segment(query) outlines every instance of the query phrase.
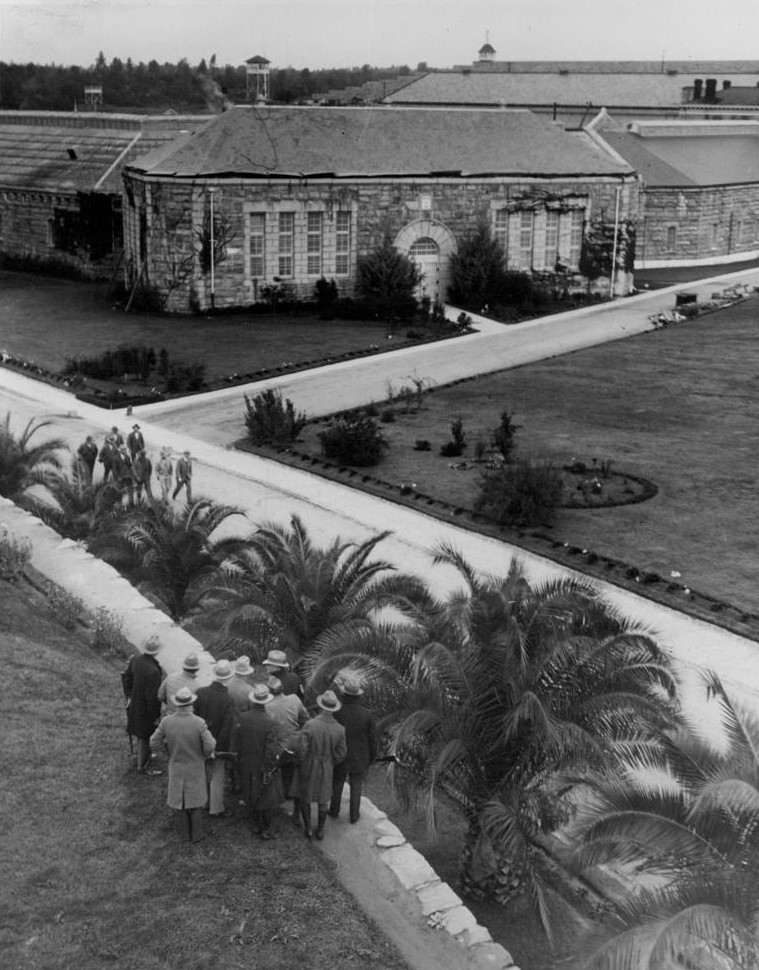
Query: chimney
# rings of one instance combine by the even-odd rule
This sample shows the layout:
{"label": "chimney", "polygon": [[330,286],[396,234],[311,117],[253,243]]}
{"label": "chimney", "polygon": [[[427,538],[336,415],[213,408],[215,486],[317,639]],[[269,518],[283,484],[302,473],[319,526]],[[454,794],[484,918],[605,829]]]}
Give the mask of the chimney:
{"label": "chimney", "polygon": [[707,78],[705,84],[705,91],[704,100],[708,102],[713,102],[716,100],[717,80],[713,78]]}
{"label": "chimney", "polygon": [[693,96],[693,100],[700,100],[702,96],[703,92],[703,79],[698,78],[694,80]]}
{"label": "chimney", "polygon": [[730,89],[732,85],[732,81],[730,80],[723,80],[723,85],[722,83],[723,90],[728,90]]}

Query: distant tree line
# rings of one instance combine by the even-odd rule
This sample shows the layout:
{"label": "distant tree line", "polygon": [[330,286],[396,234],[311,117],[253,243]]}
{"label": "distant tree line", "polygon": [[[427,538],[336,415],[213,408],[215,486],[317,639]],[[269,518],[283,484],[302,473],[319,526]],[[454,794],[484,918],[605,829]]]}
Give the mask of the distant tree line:
{"label": "distant tree line", "polygon": [[[221,109],[224,98],[236,103],[244,101],[246,90],[244,66],[217,66],[215,55],[192,67],[185,58],[176,64],[162,63],[152,60],[147,63],[114,57],[109,63],[101,50],[91,67],[9,63],[0,61],[0,107],[6,109],[29,110],[70,110],[83,107],[85,85],[102,84],[104,102],[101,110],[164,110],[171,108],[180,112]],[[409,66],[378,68],[365,64],[360,67],[310,70],[289,68],[272,69],[270,76],[271,100],[288,103],[311,99],[315,94],[362,84],[368,81],[388,79],[411,74]]]}

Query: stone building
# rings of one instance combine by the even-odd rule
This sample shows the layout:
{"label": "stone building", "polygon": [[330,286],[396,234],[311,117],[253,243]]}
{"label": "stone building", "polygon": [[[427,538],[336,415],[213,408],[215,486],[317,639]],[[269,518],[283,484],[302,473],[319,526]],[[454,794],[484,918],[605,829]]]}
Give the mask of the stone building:
{"label": "stone building", "polygon": [[354,295],[357,259],[373,250],[386,234],[421,267],[423,278],[418,295],[444,301],[450,279],[449,260],[466,234],[484,219],[504,247],[508,267],[579,289],[591,285],[604,292],[627,293],[631,287],[638,182],[630,166],[584,132],[570,133],[526,111],[291,107],[235,107],[190,136],[127,165],[124,171],[124,237],[128,285],[149,287],[169,311],[182,312],[251,305],[262,300],[271,286],[285,286],[302,300],[311,298],[318,278],[335,279],[342,296]]}
{"label": "stone building", "polygon": [[111,277],[122,251],[121,168],[128,160],[176,138],[182,127],[200,123],[200,118],[33,111],[1,111],[0,116],[0,258],[20,266],[34,265],[89,277]]}
{"label": "stone building", "polygon": [[704,265],[737,262],[759,257],[759,120],[680,121],[648,120],[621,123],[604,110],[589,125],[589,133],[595,134],[638,172],[641,184],[640,209],[635,267],[639,269],[657,268],[675,265]]}

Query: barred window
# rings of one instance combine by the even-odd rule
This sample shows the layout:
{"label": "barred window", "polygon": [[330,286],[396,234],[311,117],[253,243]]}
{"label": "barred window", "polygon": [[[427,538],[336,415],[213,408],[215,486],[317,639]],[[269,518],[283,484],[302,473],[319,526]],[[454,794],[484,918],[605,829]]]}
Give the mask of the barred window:
{"label": "barred window", "polygon": [[569,257],[569,263],[571,268],[578,268],[582,252],[584,229],[584,211],[580,209],[571,210]]}
{"label": "barred window", "polygon": [[495,240],[500,246],[505,254],[508,250],[508,211],[505,209],[500,209],[495,212],[494,235]]}
{"label": "barred window", "polygon": [[348,275],[350,271],[351,233],[351,211],[338,211],[336,215],[336,250],[335,271],[336,275]]}
{"label": "barred window", "polygon": [[519,227],[519,265],[521,269],[530,269],[532,265],[534,226],[534,212],[530,211],[524,211],[519,214],[520,218]]}
{"label": "barred window", "polygon": [[307,212],[307,274],[319,276],[322,274],[322,232],[323,216],[322,212]]}
{"label": "barred window", "polygon": [[250,273],[253,278],[265,278],[265,227],[266,223],[265,214],[261,213],[252,213],[250,217]]}
{"label": "barred window", "polygon": [[279,212],[278,251],[278,276],[283,277],[292,277],[294,273],[294,232],[295,212]]}
{"label": "barred window", "polygon": [[559,236],[559,212],[552,210],[546,210],[544,263],[545,268],[550,271],[554,270],[558,258]]}

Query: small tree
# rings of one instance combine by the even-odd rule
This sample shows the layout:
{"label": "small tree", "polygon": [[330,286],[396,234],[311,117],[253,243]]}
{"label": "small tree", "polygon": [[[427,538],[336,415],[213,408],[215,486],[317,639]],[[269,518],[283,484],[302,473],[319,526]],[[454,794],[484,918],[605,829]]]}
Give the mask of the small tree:
{"label": "small tree", "polygon": [[415,313],[417,304],[415,291],[421,280],[421,272],[415,263],[410,258],[395,247],[387,233],[381,243],[374,250],[358,260],[357,269],[357,288],[363,298],[373,303],[380,315],[408,317]]}
{"label": "small tree", "polygon": [[297,438],[307,421],[306,412],[296,412],[293,402],[288,398],[284,402],[280,391],[270,388],[251,398],[244,394],[246,409],[245,422],[249,437],[255,445],[275,445],[280,446],[290,444]]}
{"label": "small tree", "polygon": [[484,222],[480,222],[476,229],[462,242],[458,252],[453,254],[450,259],[451,283],[449,290],[449,298],[453,304],[479,308],[486,303],[494,303],[501,287],[505,255],[501,246],[492,236],[489,226]]}
{"label": "small tree", "polygon": [[516,432],[521,426],[515,424],[512,418],[507,411],[502,411],[501,416],[500,424],[492,433],[492,443],[500,452],[506,462],[510,461],[516,446]]}
{"label": "small tree", "polygon": [[563,485],[559,470],[549,463],[535,463],[526,459],[484,473],[480,485],[480,491],[475,501],[475,509],[502,525],[525,527],[551,524],[561,499]]}
{"label": "small tree", "polygon": [[331,319],[333,308],[338,299],[338,288],[334,279],[328,280],[323,276],[316,281],[314,294],[320,313],[321,319]]}
{"label": "small tree", "polygon": [[463,422],[461,418],[457,418],[452,421],[451,426],[451,440],[443,445],[440,450],[440,454],[445,457],[458,457],[462,455],[466,447],[465,433],[463,427]]}
{"label": "small tree", "polygon": [[336,419],[325,432],[319,434],[323,453],[326,457],[346,465],[366,467],[379,463],[388,444],[376,420],[366,415],[348,415]]}

